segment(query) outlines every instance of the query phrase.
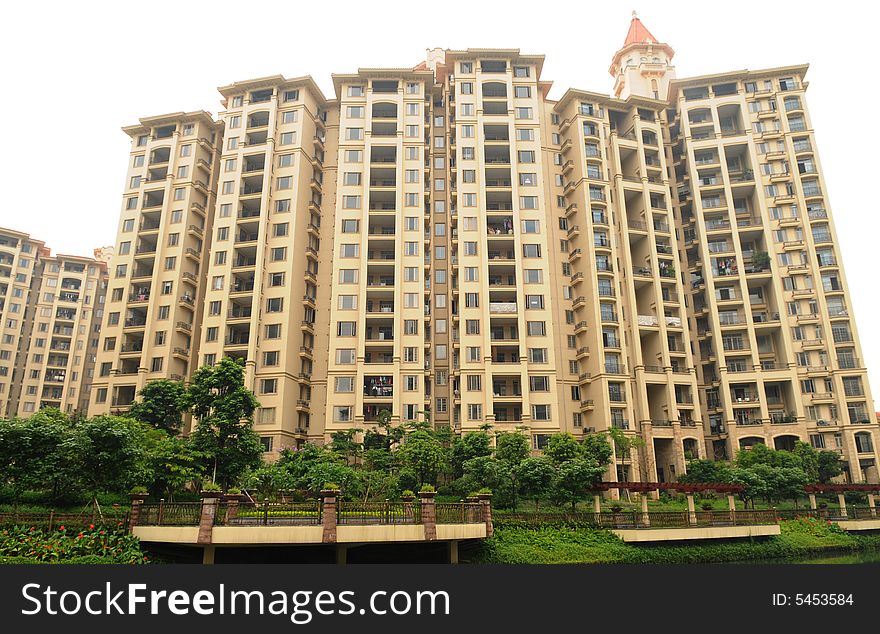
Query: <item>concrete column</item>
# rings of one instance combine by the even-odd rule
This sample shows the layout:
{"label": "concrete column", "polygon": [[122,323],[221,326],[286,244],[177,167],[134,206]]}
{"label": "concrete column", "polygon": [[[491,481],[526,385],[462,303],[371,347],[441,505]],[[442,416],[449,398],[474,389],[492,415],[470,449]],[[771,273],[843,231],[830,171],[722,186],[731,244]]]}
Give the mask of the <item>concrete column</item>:
{"label": "concrete column", "polygon": [[458,545],[459,545],[457,540],[453,540],[449,542],[449,564],[459,564],[459,552]]}
{"label": "concrete column", "polygon": [[697,525],[697,519],[695,509],[694,499],[693,494],[688,493],[686,497],[687,501],[688,515],[688,523],[692,526]]}
{"label": "concrete column", "polygon": [[877,518],[877,512],[876,508],[875,497],[873,493],[868,493],[867,495],[868,503],[870,514],[872,518]]}
{"label": "concrete column", "polygon": [[816,496],[813,492],[808,494],[809,499],[810,509],[813,510],[817,510],[817,503]]}
{"label": "concrete column", "polygon": [[601,496],[596,493],[593,497],[593,510],[595,514],[601,513]]}
{"label": "concrete column", "polygon": [[215,556],[215,546],[210,544],[203,547],[203,565],[210,565],[214,564]]}
{"label": "concrete column", "polygon": [[425,537],[426,541],[435,541],[437,538],[436,523],[436,514],[435,499],[436,493],[432,492],[419,492],[421,507],[421,517],[424,528]]}
{"label": "concrete column", "polygon": [[322,524],[323,528],[322,543],[336,543],[337,539],[337,496],[340,491],[328,490],[321,490],[322,504]]}
{"label": "concrete column", "polygon": [[838,493],[838,501],[840,512],[841,517],[846,518],[848,517],[846,505],[845,497],[843,493]]}
{"label": "concrete column", "polygon": [[482,518],[485,523],[486,529],[486,534],[487,538],[493,536],[493,524],[491,504],[491,494],[478,494],[479,503],[481,504],[481,508]]}
{"label": "concrete column", "polygon": [[128,527],[128,532],[132,533],[134,528],[138,525],[141,512],[141,506],[143,503],[143,498],[132,498],[131,503],[131,509],[129,514]]}
{"label": "concrete column", "polygon": [[201,512],[197,542],[199,544],[211,544],[214,521],[218,504],[218,497],[204,497],[202,500]]}
{"label": "concrete column", "polygon": [[728,502],[729,514],[731,523],[734,524],[736,523],[736,503],[734,495],[727,495]]}
{"label": "concrete column", "polygon": [[640,492],[641,503],[642,519],[642,524],[646,527],[650,527],[650,518],[648,510],[648,499],[647,492]]}
{"label": "concrete column", "polygon": [[343,565],[347,564],[347,555],[348,545],[340,544],[336,543],[335,550],[336,564]]}

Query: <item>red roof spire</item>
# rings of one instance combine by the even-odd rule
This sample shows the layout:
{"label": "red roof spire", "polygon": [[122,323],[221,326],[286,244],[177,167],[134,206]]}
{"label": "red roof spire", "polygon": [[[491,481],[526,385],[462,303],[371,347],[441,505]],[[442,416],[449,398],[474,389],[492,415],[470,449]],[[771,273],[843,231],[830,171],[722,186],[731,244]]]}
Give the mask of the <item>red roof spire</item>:
{"label": "red roof spire", "polygon": [[658,41],[643,24],[637,16],[636,12],[632,11],[632,19],[623,47],[624,48],[632,44],[651,43],[657,43]]}

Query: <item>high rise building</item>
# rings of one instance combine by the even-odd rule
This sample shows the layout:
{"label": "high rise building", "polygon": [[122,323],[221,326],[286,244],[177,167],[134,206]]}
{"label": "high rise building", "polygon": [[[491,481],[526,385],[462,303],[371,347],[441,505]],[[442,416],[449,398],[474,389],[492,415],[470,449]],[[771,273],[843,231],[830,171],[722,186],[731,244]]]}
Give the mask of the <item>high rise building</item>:
{"label": "high rise building", "polygon": [[877,480],[877,426],[805,100],[806,65],[676,79],[671,46],[658,41],[634,15],[622,48],[612,56],[613,96],[569,88],[558,101],[547,98],[552,84],[541,77],[544,58],[511,49],[428,50],[426,61],[412,68],[368,68],[333,76],[334,98],[325,97],[312,79],[271,76],[221,87],[223,111],[217,124],[204,112],[153,117],[126,129],[134,140],[92,402],[93,412],[127,407],[151,378],[188,378],[196,367],[230,355],[245,362],[247,383],[262,403],[255,422],[268,453],[328,439],[335,431],[368,429],[387,416],[391,424],[424,419],[464,432],[489,424],[496,430],[526,429],[536,451],[558,430],[581,434],[612,429],[645,442],[613,461],[609,479],[670,481],[685,470],[688,457],[728,458],[757,442],[788,449],[799,439],[840,453],[853,481]]}
{"label": "high rise building", "polygon": [[178,113],[141,119],[139,123],[123,129],[132,139],[115,252],[109,268],[109,287],[94,380],[90,413],[124,412],[147,381],[163,378],[183,380],[189,377],[196,363],[206,287],[206,268],[214,212],[222,126],[204,112]]}
{"label": "high rise building", "polygon": [[[0,312],[2,319],[0,346],[0,416],[28,416],[43,408],[54,407],[70,414],[87,412],[106,290],[107,270],[106,260],[81,256],[52,255],[45,243],[13,230],[0,228]],[[113,248],[105,247],[94,251],[110,252]]]}

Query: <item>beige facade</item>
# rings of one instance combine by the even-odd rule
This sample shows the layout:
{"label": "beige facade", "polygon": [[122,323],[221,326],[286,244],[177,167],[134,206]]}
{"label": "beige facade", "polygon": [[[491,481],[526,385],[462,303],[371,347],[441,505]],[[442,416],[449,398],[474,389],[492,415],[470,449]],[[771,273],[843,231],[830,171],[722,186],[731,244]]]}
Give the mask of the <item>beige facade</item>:
{"label": "beige facade", "polygon": [[[333,76],[335,98],[326,98],[310,78],[265,77],[220,87],[224,109],[217,124],[203,112],[146,119],[126,130],[133,138],[131,162],[92,400],[93,412],[126,407],[147,380],[190,376],[194,368],[227,355],[245,360],[248,384],[263,405],[255,420],[269,456],[284,448],[325,441],[334,431],[370,429],[386,410],[393,424],[426,418],[464,433],[488,424],[497,430],[526,429],[537,451],[555,431],[586,433],[614,428],[645,440],[644,446],[614,458],[610,479],[669,481],[684,471],[688,457],[728,457],[756,442],[788,448],[796,438],[841,451],[853,480],[877,479],[877,428],[805,101],[804,66],[676,80],[672,52],[634,18],[623,47],[612,57],[613,96],[570,88],[557,102],[547,98],[551,83],[541,78],[544,57],[509,49],[429,50],[426,61],[412,68],[368,69]],[[180,147],[190,144],[197,152],[180,159]],[[162,267],[166,259],[180,253],[176,268]]]}
{"label": "beige facade", "polygon": [[206,269],[216,193],[215,187],[223,129],[206,112],[180,113],[142,119],[138,124],[123,128],[132,140],[115,252],[110,264],[107,298],[90,408],[92,414],[125,411],[147,381],[163,378],[185,380],[196,365],[206,283]]}
{"label": "beige facade", "polygon": [[[52,255],[44,242],[31,239],[27,234],[0,228],[0,308],[3,320],[0,343],[0,412],[7,417],[26,417],[45,407],[57,408],[69,414],[87,412],[106,290],[107,270],[105,260],[80,256]],[[97,251],[113,251],[106,247]]]}

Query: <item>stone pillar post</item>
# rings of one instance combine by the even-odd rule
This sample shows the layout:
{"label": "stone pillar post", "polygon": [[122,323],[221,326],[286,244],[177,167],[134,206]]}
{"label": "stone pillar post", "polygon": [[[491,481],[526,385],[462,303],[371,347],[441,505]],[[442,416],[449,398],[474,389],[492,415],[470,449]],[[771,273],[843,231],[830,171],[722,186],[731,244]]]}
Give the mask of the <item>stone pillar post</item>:
{"label": "stone pillar post", "polygon": [[816,495],[813,493],[809,493],[808,495],[810,507],[811,510],[817,510],[817,504]]}
{"label": "stone pillar post", "polygon": [[868,493],[867,496],[870,515],[873,519],[877,517],[877,512],[875,500],[875,495],[872,493]]}
{"label": "stone pillar post", "polygon": [[840,510],[840,516],[845,519],[848,517],[846,504],[845,497],[843,493],[838,493],[838,502]]}
{"label": "stone pillar post", "polygon": [[734,495],[727,495],[728,502],[729,514],[730,523],[735,525],[736,521],[736,504]]}
{"label": "stone pillar post", "polygon": [[686,497],[687,501],[687,509],[688,521],[689,525],[694,526],[697,524],[697,519],[695,510],[694,497],[692,493],[688,493]]}
{"label": "stone pillar post", "polygon": [[421,508],[421,517],[424,528],[425,537],[426,541],[435,541],[437,538],[436,521],[435,492],[419,492]]}
{"label": "stone pillar post", "polygon": [[478,499],[481,505],[482,513],[482,518],[486,526],[486,534],[487,538],[493,536],[493,525],[491,505],[491,494],[482,493],[478,494]]}
{"label": "stone pillar post", "polygon": [[230,524],[237,518],[240,507],[240,500],[239,496],[228,496],[227,499],[226,524]]}
{"label": "stone pillar post", "polygon": [[648,510],[648,499],[647,492],[640,492],[641,505],[642,519],[642,524],[646,527],[650,527],[650,518]]}
{"label": "stone pillar post", "polygon": [[593,499],[593,512],[597,515],[601,513],[601,496],[598,494],[594,494]]}
{"label": "stone pillar post", "polygon": [[320,493],[322,500],[322,511],[321,509],[323,531],[322,540],[323,543],[336,543],[337,539],[337,502],[339,490],[322,490]]}
{"label": "stone pillar post", "polygon": [[129,514],[128,527],[128,532],[132,533],[134,528],[137,526],[140,520],[141,511],[141,507],[144,501],[143,496],[137,496],[131,495],[131,509]]}
{"label": "stone pillar post", "polygon": [[204,492],[203,494],[200,519],[197,542],[199,544],[211,544],[214,521],[218,504],[218,497],[214,496],[208,497],[204,497]]}

